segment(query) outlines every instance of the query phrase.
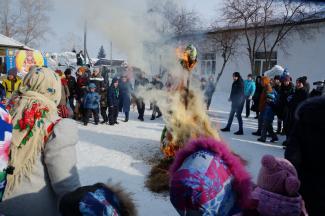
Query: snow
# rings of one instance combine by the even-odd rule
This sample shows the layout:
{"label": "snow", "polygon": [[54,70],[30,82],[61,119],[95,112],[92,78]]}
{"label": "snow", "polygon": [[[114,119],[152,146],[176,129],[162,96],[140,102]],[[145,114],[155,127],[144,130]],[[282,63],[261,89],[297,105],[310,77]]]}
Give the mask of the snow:
{"label": "snow", "polygon": [[[131,108],[130,119],[127,123],[122,122],[124,116],[120,113],[119,120],[119,125],[112,126],[106,125],[99,125],[97,126],[90,124],[86,127],[79,123],[79,135],[80,139],[77,146],[78,168],[82,185],[87,185],[102,182],[112,181],[114,183],[120,183],[129,192],[133,193],[133,197],[137,206],[139,215],[144,215],[167,216],[178,215],[171,204],[168,195],[155,194],[148,191],[144,184],[147,175],[150,170],[150,161],[160,154],[159,147],[160,136],[164,125],[162,119],[150,120],[151,111],[146,110],[145,117],[145,121],[141,122],[137,120],[136,108]],[[257,129],[257,121],[252,118],[246,119],[244,117],[245,136],[237,136],[230,133],[221,133],[222,138],[230,145],[233,150],[244,158],[248,163],[248,169],[255,180],[259,169],[261,157],[265,154],[271,154],[279,157],[283,157],[283,151],[280,144],[261,143],[256,141],[257,137],[252,136],[251,133]],[[230,108],[230,104],[227,100],[228,93],[216,92],[209,113],[214,126],[221,129],[226,124]],[[232,132],[237,130],[238,125],[235,118],[232,129]]]}

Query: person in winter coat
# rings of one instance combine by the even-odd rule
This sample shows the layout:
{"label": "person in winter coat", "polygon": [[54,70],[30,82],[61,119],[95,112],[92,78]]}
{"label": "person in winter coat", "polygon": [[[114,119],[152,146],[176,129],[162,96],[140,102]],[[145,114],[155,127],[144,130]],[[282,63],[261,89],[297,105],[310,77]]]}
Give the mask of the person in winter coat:
{"label": "person in winter coat", "polygon": [[[143,97],[137,97],[136,101],[138,113],[139,114],[138,118],[140,121],[144,121],[144,119],[145,105]],[[136,93],[139,89],[139,87],[141,87],[146,88],[149,83],[149,81],[146,77],[145,79],[143,72],[135,81],[135,89]]]}
{"label": "person in winter coat", "polygon": [[61,81],[61,99],[59,104],[58,107],[59,116],[62,118],[68,118],[69,116],[69,111],[67,107],[67,102],[70,95],[70,94],[67,81],[66,80],[63,75],[63,72],[60,70],[55,70],[56,74],[60,77]]}
{"label": "person in winter coat", "polygon": [[250,177],[240,159],[231,152],[227,145],[212,138],[198,138],[190,141],[180,150],[177,153],[174,161],[170,168],[170,201],[179,214],[183,216],[210,215],[231,216],[236,215],[249,206],[251,186],[251,182]]}
{"label": "person in winter coat", "polygon": [[85,60],[82,49],[77,55],[76,53],[77,65],[79,66],[83,66],[84,64],[84,58]]}
{"label": "person in winter coat", "polygon": [[248,79],[244,81],[244,91],[246,106],[246,118],[248,118],[250,114],[250,104],[255,92],[256,88],[256,86],[252,76],[252,74],[248,74],[247,78]]}
{"label": "person in winter coat", "polygon": [[255,82],[255,88],[256,86],[254,94],[252,98],[253,104],[251,108],[251,110],[255,112],[256,114],[255,120],[256,119],[258,119],[259,115],[258,105],[259,103],[260,96],[262,92],[261,80],[261,76],[257,76]]}
{"label": "person in winter coat", "polygon": [[9,164],[14,167],[13,175],[8,175],[4,198],[0,205],[0,212],[5,215],[40,215],[55,216],[59,215],[58,204],[63,196],[67,193],[74,190],[80,186],[76,165],[76,146],[78,139],[78,134],[77,127],[73,121],[68,119],[60,119],[57,113],[57,106],[61,98],[61,85],[60,80],[54,72],[46,68],[42,68],[33,66],[23,80],[23,88],[19,90],[17,97],[12,98],[9,108],[10,112],[13,117],[12,122],[14,126],[10,148],[10,155]]}
{"label": "person in winter coat", "polygon": [[238,135],[243,135],[243,123],[241,115],[243,108],[245,100],[244,91],[244,82],[239,72],[234,72],[233,74],[233,78],[234,82],[233,82],[230,96],[229,101],[232,102],[231,109],[229,116],[228,122],[225,128],[221,129],[221,131],[226,132],[230,131],[231,126],[235,113],[238,120],[239,126],[239,130],[233,134]]}
{"label": "person in winter coat", "polygon": [[0,103],[4,101],[6,97],[6,92],[4,86],[3,87],[2,83],[0,83]]}
{"label": "person in winter coat", "polygon": [[274,132],[273,128],[273,124],[274,116],[275,116],[274,109],[276,102],[276,98],[277,96],[275,91],[273,90],[272,92],[267,94],[266,99],[266,105],[264,109],[260,114],[262,119],[261,132],[261,137],[257,140],[261,142],[266,142],[267,134],[268,133],[271,137],[272,138],[270,142],[274,142],[278,141],[278,137],[277,136]]}
{"label": "person in winter coat", "polygon": [[212,97],[214,93],[215,89],[215,83],[213,77],[214,76],[210,76],[207,84],[205,88],[204,94],[205,96],[207,107],[207,109],[208,111],[212,100]]}
{"label": "person in winter coat", "polygon": [[119,108],[122,113],[122,110],[125,114],[125,118],[124,122],[128,122],[131,103],[131,98],[132,88],[131,84],[126,76],[124,76],[121,78],[121,82],[119,82],[120,103],[120,107]]}
{"label": "person in winter coat", "polygon": [[89,79],[89,83],[94,83],[96,85],[96,89],[97,93],[100,93],[101,89],[106,87],[105,86],[104,79],[100,74],[99,68],[95,68],[93,71],[93,72]]}
{"label": "person in winter coat", "polygon": [[[272,93],[273,91],[272,87],[271,86],[271,81],[269,77],[265,76],[264,75],[261,79],[262,93],[261,91],[258,107],[258,109],[260,112],[258,120],[258,127],[257,131],[252,133],[252,135],[259,136],[261,136],[262,127],[263,127],[264,116],[262,116],[262,113],[265,114],[269,113],[265,111],[266,108],[268,104],[267,103],[267,95]],[[273,117],[274,119],[274,116]]]}
{"label": "person in winter coat", "polygon": [[[281,86],[279,91],[278,110],[278,117],[283,123],[283,127],[281,131],[276,131],[278,132],[282,134],[283,134],[287,133],[288,129],[288,123],[286,120],[286,116],[288,115],[289,111],[289,103],[288,99],[290,96],[291,98],[294,93],[294,86],[292,82],[291,81],[291,77],[287,75],[288,76],[284,76],[281,81]],[[278,127],[278,129],[281,129],[281,127]]]}
{"label": "person in winter coat", "polygon": [[5,79],[3,81],[2,85],[3,85],[6,92],[6,97],[9,99],[11,97],[12,93],[18,90],[22,83],[21,79],[18,77],[17,76],[17,68],[11,68],[8,73],[8,77]]}
{"label": "person in winter coat", "polygon": [[83,102],[84,107],[85,111],[84,116],[84,125],[86,126],[89,122],[89,117],[92,113],[93,114],[95,122],[95,125],[98,125],[99,119],[99,109],[100,97],[98,93],[96,91],[96,86],[94,83],[90,83],[88,87],[89,88],[89,92],[85,95]]}
{"label": "person in winter coat", "polygon": [[108,89],[104,87],[102,87],[100,93],[100,105],[101,115],[103,119],[104,120],[100,123],[104,124],[108,122],[108,114],[107,116],[108,108]]}
{"label": "person in winter coat", "polygon": [[[281,84],[280,77],[281,76],[277,75],[271,80],[271,84],[274,91],[275,91],[277,95],[278,98],[279,96],[281,87]],[[280,116],[279,111],[280,108],[278,107],[279,99],[279,98],[277,100],[277,105],[275,106],[276,112],[275,114],[277,115],[277,129],[276,133],[279,134],[281,134],[282,129],[282,125],[283,121],[281,120],[279,116]]]}
{"label": "person in winter coat", "polygon": [[84,97],[87,92],[87,87],[89,83],[89,80],[84,67],[80,67],[77,71],[77,84],[76,93],[77,97],[76,98],[78,103],[77,106],[76,110],[75,110],[77,115],[76,116],[77,118],[75,119],[78,119],[82,116],[84,116],[85,110],[83,106],[83,101]]}
{"label": "person in winter coat", "polygon": [[323,169],[325,162],[324,151],[325,153],[324,139],[325,123],[325,94],[322,96],[311,98],[302,103],[294,115],[295,119],[293,128],[288,138],[285,153],[285,158],[289,160],[295,167],[297,169],[301,184],[300,192],[304,199],[309,215],[325,215],[325,186],[324,188],[325,177]]}
{"label": "person in winter coat", "polygon": [[[286,132],[287,139],[291,131],[295,121],[294,117],[296,110],[300,104],[308,98],[308,92],[306,88],[305,89],[306,79],[303,77],[301,77],[296,80],[296,88],[294,94],[290,97],[288,99],[288,105],[289,111],[286,120],[288,129]],[[287,141],[285,141],[284,140],[283,145],[286,146]]]}
{"label": "person in winter coat", "polygon": [[119,108],[120,93],[119,92],[119,82],[117,78],[113,78],[111,85],[108,91],[108,95],[109,113],[109,124],[111,125],[118,124],[117,120]]}
{"label": "person in winter coat", "polygon": [[68,99],[69,101],[70,108],[74,111],[75,109],[74,101],[76,97],[77,84],[76,79],[72,76],[71,75],[71,69],[69,68],[65,70],[64,75],[65,73],[65,78],[68,86],[69,92],[70,94]]}
{"label": "person in winter coat", "polygon": [[[162,114],[159,107],[158,108],[157,101],[153,101],[152,104],[152,110],[153,108],[152,116],[150,120],[156,120],[154,119],[159,118],[163,115]],[[159,90],[161,90],[163,88],[163,84],[160,80],[160,77],[159,76],[155,76],[154,78],[153,76],[153,79],[151,83],[154,89]]]}
{"label": "person in winter coat", "polygon": [[257,179],[257,185],[254,189],[251,195],[252,201],[256,207],[254,208],[256,213],[250,212],[252,214],[242,214],[245,215],[251,215],[274,216],[300,216],[307,215],[307,213],[303,203],[304,203],[303,198],[299,193],[300,182],[295,168],[288,160],[281,158],[276,158],[271,155],[264,155],[261,161],[262,165],[259,172]]}

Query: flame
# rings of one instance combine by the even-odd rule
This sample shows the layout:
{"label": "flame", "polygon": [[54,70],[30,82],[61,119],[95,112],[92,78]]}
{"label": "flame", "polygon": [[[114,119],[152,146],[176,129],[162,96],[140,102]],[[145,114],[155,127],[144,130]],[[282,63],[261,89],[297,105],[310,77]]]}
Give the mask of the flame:
{"label": "flame", "polygon": [[190,57],[189,53],[184,50],[185,49],[180,48],[176,48],[176,54],[179,59],[181,64],[182,64],[183,68],[189,71],[190,72],[196,65],[197,61],[192,61],[190,58]]}

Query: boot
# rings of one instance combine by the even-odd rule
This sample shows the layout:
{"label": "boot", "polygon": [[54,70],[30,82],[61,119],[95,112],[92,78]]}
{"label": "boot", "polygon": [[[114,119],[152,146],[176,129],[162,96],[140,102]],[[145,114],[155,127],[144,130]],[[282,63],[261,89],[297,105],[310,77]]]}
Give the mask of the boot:
{"label": "boot", "polygon": [[243,130],[240,130],[234,133],[236,135],[243,135],[243,133],[244,135]]}
{"label": "boot", "polygon": [[228,127],[224,127],[226,128],[222,128],[221,131],[224,132],[229,132],[230,130],[230,128]]}
{"label": "boot", "polygon": [[252,133],[252,135],[259,136],[261,136],[261,132],[259,130],[257,131]]}
{"label": "boot", "polygon": [[274,137],[269,141],[272,143],[279,141],[278,137],[276,136]]}
{"label": "boot", "polygon": [[162,115],[163,114],[159,113],[156,118],[160,118]]}
{"label": "boot", "polygon": [[150,120],[155,120],[155,116],[153,114]]}
{"label": "boot", "polygon": [[266,142],[266,139],[261,137],[256,140],[264,143]]}

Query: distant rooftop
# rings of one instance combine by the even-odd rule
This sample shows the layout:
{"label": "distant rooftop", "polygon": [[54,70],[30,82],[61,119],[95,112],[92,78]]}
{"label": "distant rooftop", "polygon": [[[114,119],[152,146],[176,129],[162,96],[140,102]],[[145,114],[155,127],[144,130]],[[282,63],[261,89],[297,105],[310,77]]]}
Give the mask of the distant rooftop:
{"label": "distant rooftop", "polygon": [[17,41],[12,38],[10,38],[1,34],[0,35],[0,47],[9,47],[22,49],[29,50],[33,50],[33,49]]}

